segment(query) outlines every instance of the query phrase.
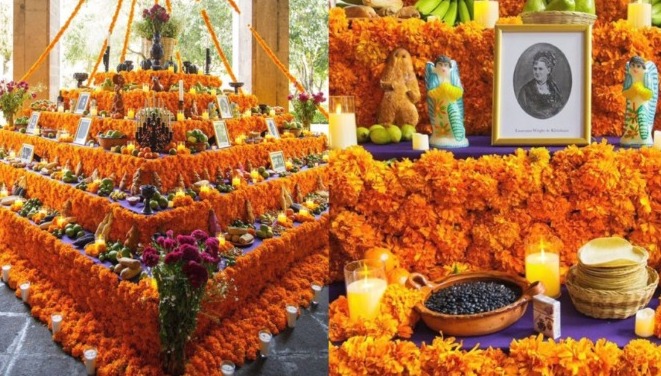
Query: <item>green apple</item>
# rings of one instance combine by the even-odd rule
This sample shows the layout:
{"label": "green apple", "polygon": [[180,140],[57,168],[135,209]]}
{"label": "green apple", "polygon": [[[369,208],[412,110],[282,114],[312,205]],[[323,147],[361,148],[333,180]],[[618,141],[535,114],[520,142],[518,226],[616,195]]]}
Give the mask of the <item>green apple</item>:
{"label": "green apple", "polygon": [[398,143],[401,141],[402,137],[402,133],[399,127],[394,125],[388,127],[387,130],[390,136],[390,141],[394,143]]}
{"label": "green apple", "polygon": [[369,129],[364,127],[358,127],[357,130],[357,142],[359,143],[363,143],[369,141],[370,139],[369,135],[370,133]]}
{"label": "green apple", "polygon": [[574,11],[576,5],[574,0],[552,0],[548,5],[546,8],[547,11]]}
{"label": "green apple", "polygon": [[546,8],[546,4],[545,0],[527,0],[524,6],[523,11],[524,13],[529,12],[540,12],[545,10]]}
{"label": "green apple", "polygon": [[406,124],[401,127],[402,135],[402,140],[406,141],[410,141],[412,139],[412,135],[416,132],[416,130],[414,126],[409,124]]}
{"label": "green apple", "polygon": [[379,124],[376,124],[372,125],[369,129],[370,133],[371,132],[376,129],[385,129],[385,127]]}
{"label": "green apple", "polygon": [[595,0],[576,0],[575,3],[575,11],[580,12],[582,12],[590,14],[596,14],[596,7]]}
{"label": "green apple", "polygon": [[391,142],[391,137],[389,132],[385,129],[381,127],[382,128],[377,128],[370,132],[370,138],[373,143],[378,144],[387,144]]}

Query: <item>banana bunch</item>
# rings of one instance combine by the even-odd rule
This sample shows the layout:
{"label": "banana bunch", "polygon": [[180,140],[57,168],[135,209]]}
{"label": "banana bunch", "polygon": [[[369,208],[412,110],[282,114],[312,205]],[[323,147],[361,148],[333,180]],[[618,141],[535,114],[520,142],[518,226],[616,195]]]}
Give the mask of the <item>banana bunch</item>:
{"label": "banana bunch", "polygon": [[661,27],[661,0],[652,0],[652,23],[654,26]]}
{"label": "banana bunch", "polygon": [[448,25],[453,26],[458,23],[468,22],[468,21],[473,20],[473,0],[418,0],[415,4],[415,8],[425,17],[434,16],[446,23]]}

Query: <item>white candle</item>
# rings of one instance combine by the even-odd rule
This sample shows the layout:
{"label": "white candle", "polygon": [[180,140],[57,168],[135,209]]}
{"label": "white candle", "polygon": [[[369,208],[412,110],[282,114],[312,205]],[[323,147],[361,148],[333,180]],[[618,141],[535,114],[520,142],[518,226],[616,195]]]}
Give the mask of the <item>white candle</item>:
{"label": "white candle", "polygon": [[184,95],[183,80],[179,80],[179,101],[183,101],[184,99]]}
{"label": "white candle", "polygon": [[654,148],[661,150],[661,131],[654,131],[654,138],[653,136],[654,144]]}
{"label": "white candle", "polygon": [[429,136],[425,134],[415,133],[412,136],[412,146],[413,150],[429,150]]}
{"label": "white candle", "polygon": [[220,371],[221,369],[221,374],[224,376],[230,376],[234,375],[235,369],[235,364],[228,360],[226,360],[221,363]]}
{"label": "white candle", "polygon": [[62,321],[62,316],[59,314],[52,314],[51,317],[52,329],[52,333],[55,334],[59,332],[61,327]]}
{"label": "white candle", "polygon": [[98,114],[98,108],[96,107],[91,107],[90,110],[90,116],[97,116]]}
{"label": "white candle", "polygon": [[651,308],[647,308],[640,310],[636,313],[635,326],[635,334],[640,337],[649,337],[654,334],[655,324],[655,311]]}
{"label": "white candle", "polygon": [[9,274],[11,267],[10,265],[3,265],[2,268],[2,278],[3,282],[8,283]]}
{"label": "white candle", "polygon": [[499,17],[499,12],[498,1],[488,0],[475,0],[474,3],[474,20],[479,24],[486,28],[494,28],[495,25]]}
{"label": "white candle", "polygon": [[312,284],[312,286],[311,286],[314,293],[314,296],[312,302],[316,306],[319,302],[321,298],[321,296],[322,286],[316,284]]}
{"label": "white candle", "polygon": [[269,353],[270,345],[270,344],[272,337],[271,333],[267,330],[263,330],[259,332],[259,339],[261,344],[260,348],[260,352],[262,357],[267,357]]}
{"label": "white candle", "polygon": [[632,27],[637,28],[650,27],[652,19],[652,7],[651,2],[647,1],[638,0],[629,4],[628,5],[628,16],[627,18],[628,22]]}
{"label": "white candle", "polygon": [[63,105],[59,105],[57,108],[57,112],[59,113],[63,113],[64,111],[64,107]]}
{"label": "white candle", "polygon": [[526,277],[529,282],[541,281],[545,289],[545,295],[556,298],[560,296],[560,282],[559,263],[560,259],[558,254],[550,252],[545,252],[543,248],[539,253],[533,253],[526,256],[525,263],[525,267]]}
{"label": "white candle", "polygon": [[29,296],[30,283],[28,282],[27,282],[20,285],[21,295],[23,302],[26,303],[28,302]]}
{"label": "white candle", "polygon": [[366,319],[370,319],[377,315],[379,311],[380,301],[387,287],[387,283],[385,280],[376,278],[365,278],[354,281],[347,286],[347,297],[349,305],[349,311],[351,320]]}
{"label": "white candle", "polygon": [[149,91],[149,85],[145,83],[142,86],[142,88],[143,92],[148,93]]}
{"label": "white candle", "polygon": [[286,305],[287,320],[288,326],[289,328],[293,328],[296,326],[296,322],[298,313],[298,309],[296,306],[288,305],[287,307]]}
{"label": "white candle", "polygon": [[89,375],[93,375],[95,374],[96,362],[97,353],[96,349],[89,349],[84,351],[84,363],[86,367],[87,374]]}
{"label": "white candle", "polygon": [[330,149],[343,149],[357,144],[356,126],[355,113],[343,113],[341,107],[337,107],[335,111],[329,114],[329,123],[330,145]]}

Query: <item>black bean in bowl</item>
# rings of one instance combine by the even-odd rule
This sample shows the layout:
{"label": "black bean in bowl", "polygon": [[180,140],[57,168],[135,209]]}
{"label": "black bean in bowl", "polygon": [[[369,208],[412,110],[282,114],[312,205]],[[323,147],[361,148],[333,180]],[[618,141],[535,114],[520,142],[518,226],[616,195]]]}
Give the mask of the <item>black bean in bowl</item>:
{"label": "black bean in bowl", "polygon": [[521,295],[522,291],[518,286],[492,281],[472,281],[458,284],[442,289],[431,294],[429,298],[425,301],[425,306],[429,309],[436,312],[452,315],[466,315],[475,314],[492,311],[508,305],[516,301]]}

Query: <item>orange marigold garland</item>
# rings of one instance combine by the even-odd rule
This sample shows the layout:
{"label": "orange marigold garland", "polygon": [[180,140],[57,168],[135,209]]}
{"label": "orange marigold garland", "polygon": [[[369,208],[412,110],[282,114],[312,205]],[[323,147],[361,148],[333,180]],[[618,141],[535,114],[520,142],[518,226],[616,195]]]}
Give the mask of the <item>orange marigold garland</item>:
{"label": "orange marigold garland", "polygon": [[211,36],[217,51],[229,75],[233,82],[237,81],[230,64],[225,55],[217,38],[215,31],[214,31],[207,13],[204,9],[201,11],[201,15],[209,32],[210,36]]}
{"label": "orange marigold garland", "polygon": [[240,10],[238,6],[235,2],[234,0],[227,0],[227,1],[232,8],[238,13],[236,14],[241,14]]}
{"label": "orange marigold garland", "polygon": [[131,32],[132,24],[136,2],[138,0],[132,0],[126,31],[122,51],[120,57],[120,62],[124,62],[128,46],[130,33]]}
{"label": "orange marigold garland", "polygon": [[171,0],[166,0],[166,8],[169,14],[170,12],[171,14],[172,10]]}
{"label": "orange marigold garland", "polygon": [[176,52],[176,56],[179,72],[181,72],[183,71],[182,67],[182,60],[181,55],[179,50],[178,48]]}
{"label": "orange marigold garland", "polygon": [[[108,38],[105,40],[94,67],[89,77],[87,82],[87,86],[89,86],[96,72],[104,54],[107,46],[109,42],[109,37]],[[123,0],[118,0],[117,6],[108,30],[109,36],[110,36],[112,33],[123,2]]]}
{"label": "orange marigold garland", "polygon": [[52,49],[58,42],[62,35],[68,28],[70,24],[73,19],[77,14],[82,6],[85,2],[85,0],[80,0],[65,23],[60,29],[56,35],[44,51],[37,60],[30,68],[22,77],[20,81],[27,81],[37,68],[41,65]]}

